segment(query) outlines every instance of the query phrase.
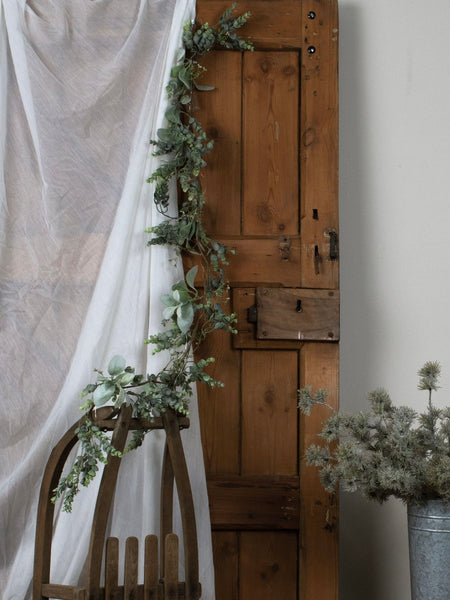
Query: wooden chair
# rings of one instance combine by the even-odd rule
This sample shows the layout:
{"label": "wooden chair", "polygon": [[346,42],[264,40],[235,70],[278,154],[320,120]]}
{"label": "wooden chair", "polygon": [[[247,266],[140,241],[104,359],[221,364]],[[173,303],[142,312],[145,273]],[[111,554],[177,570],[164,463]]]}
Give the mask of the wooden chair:
{"label": "wooden chair", "polygon": [[[87,579],[84,587],[64,585],[50,581],[51,548],[54,507],[51,498],[69,454],[78,439],[75,432],[81,421],[75,423],[60,440],[53,450],[46,466],[40,493],[36,532],[33,591],[33,600],[53,598],[64,600],[198,600],[201,595],[201,586],[198,579],[198,549],[194,508],[190,483],[179,430],[189,426],[189,419],[177,416],[173,410],[168,410],[162,417],[150,422],[131,418],[131,407],[123,407],[119,410],[109,407],[101,407],[92,417],[96,424],[104,430],[112,431],[112,443],[120,452],[124,449],[129,431],[140,429],[165,429],[166,439],[162,471],[161,492],[161,547],[158,552],[158,539],[156,535],[148,535],[145,540],[144,581],[138,584],[138,540],[134,537],[127,538],[125,546],[124,585],[118,585],[119,575],[118,570],[119,542],[118,538],[108,538],[105,545],[106,528],[121,461],[120,457],[110,456],[102,476],[94,513],[87,562]],[[177,486],[181,515],[185,560],[185,582],[178,582],[178,537],[172,533],[173,521],[173,499],[174,479]],[[105,582],[101,584],[101,569],[105,550]]]}

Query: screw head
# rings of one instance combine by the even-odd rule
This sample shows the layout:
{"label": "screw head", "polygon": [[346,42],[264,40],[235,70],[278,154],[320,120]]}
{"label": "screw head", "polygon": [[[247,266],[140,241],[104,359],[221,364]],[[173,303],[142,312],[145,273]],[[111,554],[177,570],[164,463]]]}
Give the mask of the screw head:
{"label": "screw head", "polygon": [[317,14],[313,11],[309,11],[307,17],[312,20],[313,19],[315,19],[316,15]]}
{"label": "screw head", "polygon": [[313,46],[309,46],[307,50],[308,54],[312,54],[311,55],[315,53],[316,52],[316,48]]}

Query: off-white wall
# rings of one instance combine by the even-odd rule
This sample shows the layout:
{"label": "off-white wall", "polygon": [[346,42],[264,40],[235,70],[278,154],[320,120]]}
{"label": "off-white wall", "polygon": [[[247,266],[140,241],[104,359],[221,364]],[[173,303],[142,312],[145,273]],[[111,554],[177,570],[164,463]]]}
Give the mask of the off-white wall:
{"label": "off-white wall", "polygon": [[[340,239],[342,307],[341,366],[341,408],[354,411],[365,406],[365,393],[379,386],[388,388],[397,404],[409,404],[420,410],[425,406],[425,394],[416,390],[416,371],[427,360],[440,360],[445,371],[437,400],[450,405],[450,0],[340,0],[340,178],[341,231]],[[392,501],[382,506],[371,504],[354,495],[344,495],[341,502],[341,600],[410,600],[406,512],[401,502]]]}

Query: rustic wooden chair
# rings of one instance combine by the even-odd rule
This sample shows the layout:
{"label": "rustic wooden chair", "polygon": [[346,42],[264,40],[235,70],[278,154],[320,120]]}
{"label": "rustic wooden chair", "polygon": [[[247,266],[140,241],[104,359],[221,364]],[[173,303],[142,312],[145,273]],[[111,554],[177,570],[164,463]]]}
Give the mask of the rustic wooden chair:
{"label": "rustic wooden chair", "polygon": [[[112,431],[112,443],[120,452],[124,449],[129,431],[140,429],[165,429],[166,439],[162,471],[161,492],[161,548],[159,553],[157,535],[148,535],[145,540],[144,583],[138,583],[138,539],[132,536],[126,540],[123,586],[118,584],[119,578],[118,568],[119,542],[117,538],[108,538],[105,545],[106,528],[121,459],[117,457],[110,456],[102,476],[94,513],[87,562],[87,579],[84,587],[65,585],[50,581],[51,552],[54,505],[50,500],[57,485],[67,458],[78,438],[75,432],[80,422],[75,423],[61,439],[52,452],[45,470],[40,493],[36,532],[33,589],[33,600],[53,598],[63,600],[198,600],[201,595],[201,586],[198,579],[198,549],[194,508],[190,483],[179,430],[189,426],[189,420],[178,416],[170,409],[160,418],[150,421],[132,418],[130,407],[123,407],[119,410],[109,407],[102,407],[92,416],[95,423],[104,430]],[[174,479],[176,483],[181,515],[185,559],[185,582],[179,582],[178,571],[178,538],[173,532],[173,499]],[[101,569],[105,551],[105,582],[101,585]]]}

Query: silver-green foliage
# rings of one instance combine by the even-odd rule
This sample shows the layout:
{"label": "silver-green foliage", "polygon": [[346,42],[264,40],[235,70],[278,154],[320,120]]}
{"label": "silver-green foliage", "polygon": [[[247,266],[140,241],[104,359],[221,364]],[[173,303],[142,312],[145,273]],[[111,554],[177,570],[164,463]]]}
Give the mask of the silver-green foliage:
{"label": "silver-green foliage", "polygon": [[[326,444],[309,446],[306,454],[307,462],[320,468],[320,478],[323,485],[330,492],[336,489],[338,482],[343,490],[352,492],[358,491],[368,498],[382,502],[393,496],[407,502],[424,502],[430,499],[442,499],[450,503],[450,408],[438,409],[432,402],[432,392],[437,390],[441,366],[436,362],[427,362],[419,372],[419,389],[429,391],[427,411],[419,414],[407,406],[395,406],[385,389],[378,389],[369,394],[369,410],[353,414],[333,411],[333,415],[325,422],[320,436]],[[299,390],[299,409],[308,415],[314,405],[326,405],[326,392],[319,390],[313,394],[311,386]]]}
{"label": "silver-green foliage", "polygon": [[[88,485],[97,472],[99,463],[106,463],[109,455],[118,454],[111,444],[110,436],[100,430],[92,418],[92,411],[106,404],[120,408],[124,403],[133,407],[133,417],[150,420],[170,408],[181,414],[187,414],[194,382],[200,382],[212,387],[224,385],[204,371],[215,358],[192,360],[193,352],[209,332],[219,329],[235,333],[236,316],[224,310],[224,305],[228,300],[229,285],[225,277],[228,249],[221,243],[210,238],[205,231],[202,221],[205,199],[200,180],[200,170],[206,165],[205,156],[214,146],[197,119],[189,113],[193,90],[206,91],[212,89],[197,82],[205,69],[197,61],[216,46],[243,51],[252,49],[252,45],[236,35],[236,30],[243,26],[249,18],[249,13],[234,17],[235,4],[220,17],[217,26],[186,24],[183,31],[183,47],[173,68],[167,88],[169,106],[166,112],[166,126],[157,132],[158,139],[151,142],[156,148],[154,156],[164,156],[165,160],[147,180],[155,185],[154,200],[157,208],[166,218],[162,223],[145,231],[151,235],[148,245],[171,245],[178,253],[198,255],[202,268],[203,280],[198,289],[195,284],[198,273],[198,265],[189,270],[184,279],[174,284],[169,292],[163,296],[163,332],[151,335],[145,342],[154,346],[153,354],[168,351],[168,359],[165,367],[156,374],[137,374],[121,355],[113,357],[109,363],[107,373],[98,370],[96,382],[87,385],[81,395],[84,400],[82,408],[86,414],[77,432],[82,447],[70,472],[62,478],[54,492],[53,502],[64,494],[63,509],[69,512],[80,485]],[[179,214],[175,217],[169,215],[169,190],[174,182],[179,185],[183,193]],[[136,431],[126,450],[130,450],[142,444],[146,431]]]}

